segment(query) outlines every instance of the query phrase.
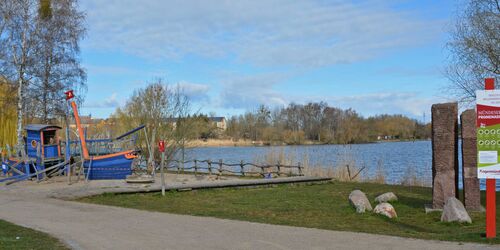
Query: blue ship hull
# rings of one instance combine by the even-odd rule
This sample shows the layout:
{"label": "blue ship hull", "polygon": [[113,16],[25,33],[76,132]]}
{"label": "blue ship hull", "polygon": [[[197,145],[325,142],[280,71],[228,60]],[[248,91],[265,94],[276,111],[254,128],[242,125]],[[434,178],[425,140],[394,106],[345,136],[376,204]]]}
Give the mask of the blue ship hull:
{"label": "blue ship hull", "polygon": [[96,158],[92,160],[86,160],[84,164],[84,171],[86,177],[87,175],[89,180],[98,180],[121,179],[125,179],[127,176],[132,174],[132,168],[133,158],[127,157],[127,154],[123,153],[120,154],[108,156],[104,158]]}

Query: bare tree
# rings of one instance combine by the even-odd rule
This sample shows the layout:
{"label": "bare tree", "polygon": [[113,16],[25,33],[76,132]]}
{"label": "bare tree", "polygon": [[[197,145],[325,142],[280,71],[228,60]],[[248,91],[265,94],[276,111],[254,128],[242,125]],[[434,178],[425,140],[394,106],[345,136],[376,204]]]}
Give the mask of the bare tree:
{"label": "bare tree", "polygon": [[[125,131],[143,124],[145,125],[149,134],[148,138],[153,138],[165,140],[167,162],[172,160],[188,139],[186,134],[182,133],[184,126],[183,122],[179,122],[180,130],[176,129],[175,121],[179,120],[183,121],[189,112],[190,105],[187,96],[183,94],[179,88],[173,88],[163,82],[162,79],[158,79],[144,88],[135,91],[124,107],[117,110],[113,116],[118,119],[118,123],[124,125],[122,130]],[[147,156],[150,152],[148,147],[144,147],[146,138],[142,138],[140,145]],[[156,145],[156,141],[151,141],[152,145]],[[152,173],[152,168],[148,170]]]}
{"label": "bare tree", "polygon": [[491,77],[498,78],[500,71],[500,6],[498,0],[469,0],[462,12],[458,15],[456,23],[452,32],[452,39],[448,44],[451,54],[450,63],[445,72],[447,76],[452,82],[452,87],[461,102],[471,102],[475,100],[475,90],[483,88],[483,80],[487,77]]}
{"label": "bare tree", "polygon": [[39,117],[42,122],[49,122],[49,119],[64,113],[64,100],[60,98],[65,90],[70,89],[79,92],[78,96],[83,96],[82,91],[85,87],[85,80],[86,76],[85,72],[80,65],[78,58],[79,52],[79,42],[83,37],[85,30],[83,26],[84,17],[83,13],[77,10],[77,2],[74,0],[40,0],[39,15],[38,19],[39,27],[37,35],[38,39],[36,67],[34,69],[34,76],[30,98],[33,105],[31,109],[33,117]]}

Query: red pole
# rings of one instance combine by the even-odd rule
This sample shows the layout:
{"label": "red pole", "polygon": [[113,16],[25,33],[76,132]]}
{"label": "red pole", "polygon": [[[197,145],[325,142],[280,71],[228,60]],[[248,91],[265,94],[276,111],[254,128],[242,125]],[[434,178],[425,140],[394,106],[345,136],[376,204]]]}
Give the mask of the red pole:
{"label": "red pole", "polygon": [[[486,182],[486,238],[490,239],[496,237],[496,179],[487,179]],[[494,78],[485,78],[485,90],[494,90]]]}

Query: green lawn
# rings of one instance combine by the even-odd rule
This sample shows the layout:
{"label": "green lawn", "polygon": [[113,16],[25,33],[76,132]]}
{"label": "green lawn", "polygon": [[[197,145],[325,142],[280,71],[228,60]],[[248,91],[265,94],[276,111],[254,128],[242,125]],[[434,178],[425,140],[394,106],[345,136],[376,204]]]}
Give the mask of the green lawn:
{"label": "green lawn", "polygon": [[15,225],[6,221],[0,220],[0,249],[69,249],[58,240],[52,237],[47,234],[30,229]]}
{"label": "green lawn", "polygon": [[[444,223],[440,222],[441,212],[425,214],[424,209],[424,204],[431,203],[431,189],[420,187],[408,187],[366,183],[354,183],[332,182],[327,184],[305,185],[281,185],[269,188],[221,189],[202,190],[187,192],[170,192],[163,198],[160,193],[140,194],[107,194],[81,199],[80,201],[92,203],[126,207],[154,211],[201,216],[207,216],[264,223],[336,230],[363,232],[427,239],[488,243],[500,244],[500,239],[487,240],[481,236],[485,229],[485,213],[471,213],[473,224]],[[393,220],[372,213],[356,214],[355,209],[350,206],[348,200],[349,193],[355,189],[360,189],[365,192],[371,201],[379,194],[390,191],[394,191],[399,198],[398,202],[393,203],[399,217]]]}

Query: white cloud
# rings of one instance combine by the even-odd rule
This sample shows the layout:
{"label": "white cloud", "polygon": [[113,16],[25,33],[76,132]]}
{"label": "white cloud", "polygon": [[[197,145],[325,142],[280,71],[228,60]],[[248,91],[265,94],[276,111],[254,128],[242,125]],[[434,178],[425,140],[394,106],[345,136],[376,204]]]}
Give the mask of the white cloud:
{"label": "white cloud", "polygon": [[379,114],[402,114],[417,118],[421,118],[423,114],[430,115],[431,105],[435,103],[454,101],[441,97],[427,97],[417,92],[376,92],[353,95],[334,96],[321,94],[313,95],[284,95],[282,90],[287,87],[281,84],[293,76],[289,74],[269,73],[264,74],[250,75],[241,76],[227,75],[223,78],[222,83],[223,88],[220,94],[220,97],[214,105],[218,107],[229,109],[251,110],[261,104],[269,106],[285,106],[292,102],[300,104],[304,104],[310,102],[316,102],[325,101],[331,106],[346,109],[351,108],[365,116],[371,116]]}
{"label": "white cloud", "polygon": [[206,84],[202,84],[186,82],[187,81],[182,81],[177,85],[184,94],[189,97],[191,101],[200,102],[208,102],[210,99],[208,93],[209,89],[210,91],[210,86]]}
{"label": "white cloud", "polygon": [[196,55],[212,58],[235,58],[238,62],[249,63],[260,66],[283,65],[305,67],[316,67],[342,63],[351,63],[372,58],[391,50],[424,44],[435,38],[436,34],[441,31],[441,21],[425,20],[414,14],[395,10],[383,2],[373,1],[316,1],[296,0],[228,1],[208,0],[192,1],[170,0],[139,0],[86,0],[81,3],[88,15],[89,33],[85,46],[97,49],[120,51],[154,60],[169,59],[180,59],[187,55]]}
{"label": "white cloud", "polygon": [[241,109],[250,109],[262,104],[273,106],[287,104],[286,99],[277,91],[273,89],[273,86],[283,81],[286,77],[285,75],[274,73],[265,74],[227,77],[222,81],[223,89],[220,95],[218,106],[226,108]]}
{"label": "white cloud", "polygon": [[403,114],[418,118],[421,118],[423,114],[429,115],[432,104],[445,101],[444,99],[436,97],[434,98],[430,98],[424,97],[417,93],[413,92],[385,92],[383,93],[372,93],[359,95],[338,97],[318,97],[321,100],[327,101],[329,105],[346,109],[347,108],[352,108],[358,112],[366,116],[370,116],[380,114]]}

